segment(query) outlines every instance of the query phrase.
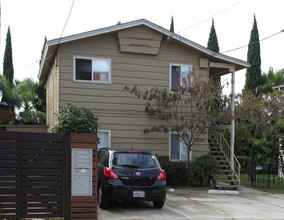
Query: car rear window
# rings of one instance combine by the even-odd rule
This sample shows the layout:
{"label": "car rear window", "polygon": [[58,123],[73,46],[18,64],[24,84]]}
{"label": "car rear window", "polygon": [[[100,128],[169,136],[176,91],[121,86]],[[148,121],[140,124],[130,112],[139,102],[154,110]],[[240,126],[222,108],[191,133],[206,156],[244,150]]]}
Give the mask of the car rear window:
{"label": "car rear window", "polygon": [[147,153],[141,153],[123,152],[117,152],[116,154],[115,152],[112,160],[112,164],[115,166],[127,167],[136,168],[151,168],[158,167],[159,165],[156,158],[153,154]]}

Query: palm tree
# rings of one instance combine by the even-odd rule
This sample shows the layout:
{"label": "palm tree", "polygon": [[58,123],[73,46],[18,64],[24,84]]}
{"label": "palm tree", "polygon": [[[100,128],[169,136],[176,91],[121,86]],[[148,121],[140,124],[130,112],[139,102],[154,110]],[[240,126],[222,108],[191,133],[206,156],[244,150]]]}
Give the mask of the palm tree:
{"label": "palm tree", "polygon": [[20,97],[21,101],[21,105],[19,111],[20,121],[25,124],[44,124],[45,122],[45,113],[42,111],[37,109],[36,107],[38,104],[40,98],[38,96],[37,91],[38,83],[36,83],[32,80],[28,78],[24,79],[21,83],[20,81],[15,81],[16,87],[15,85],[15,90],[16,94]]}
{"label": "palm tree", "polygon": [[15,116],[15,111],[14,113],[15,107],[20,107],[21,103],[21,100],[16,91],[14,85],[14,83],[10,84],[4,75],[1,75],[0,91],[2,92],[2,101],[5,102],[11,106],[12,113],[12,117],[14,120]]}
{"label": "palm tree", "polygon": [[284,84],[284,68],[280,70],[275,73],[272,67],[270,67],[269,71],[266,75],[266,73],[262,74],[260,80],[260,84],[256,89],[256,94],[266,93],[271,92],[273,92],[273,87]]}

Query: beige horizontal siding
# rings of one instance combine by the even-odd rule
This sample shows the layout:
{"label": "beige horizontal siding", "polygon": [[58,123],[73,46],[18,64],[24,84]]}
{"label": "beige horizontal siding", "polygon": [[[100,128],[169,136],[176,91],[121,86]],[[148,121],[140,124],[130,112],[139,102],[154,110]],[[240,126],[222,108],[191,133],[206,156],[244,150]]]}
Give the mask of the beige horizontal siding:
{"label": "beige horizontal siding", "polygon": [[55,58],[55,62],[52,67],[51,68],[50,72],[51,72],[48,76],[45,87],[46,87],[46,106],[47,110],[46,119],[46,123],[49,127],[49,129],[50,129],[56,125],[57,121],[56,113],[58,112],[59,106],[59,78],[57,65],[55,63],[57,63],[57,58]]}
{"label": "beige horizontal siding", "polygon": [[[151,149],[161,156],[169,156],[169,134],[160,133],[144,134],[143,132],[144,128],[151,127],[160,124],[161,121],[149,118],[144,112],[145,102],[136,98],[133,94],[123,91],[125,85],[129,86],[138,85],[140,89],[144,91],[153,87],[169,87],[170,63],[181,64],[189,64],[193,65],[195,74],[208,78],[208,69],[199,69],[199,62],[200,56],[193,50],[188,49],[173,40],[169,41],[163,39],[157,56],[151,55],[120,52],[118,40],[116,34],[107,34],[68,43],[60,46],[59,75],[60,79],[59,84],[59,106],[65,106],[67,101],[89,109],[98,117],[99,129],[111,130],[111,139],[112,145],[121,146],[129,146],[134,145],[138,148]],[[74,81],[73,68],[74,56],[110,58],[112,67],[111,72],[111,84],[87,83]],[[202,154],[208,150],[207,142],[203,143],[196,143],[193,149],[194,156]],[[143,33],[143,29],[133,30]]]}

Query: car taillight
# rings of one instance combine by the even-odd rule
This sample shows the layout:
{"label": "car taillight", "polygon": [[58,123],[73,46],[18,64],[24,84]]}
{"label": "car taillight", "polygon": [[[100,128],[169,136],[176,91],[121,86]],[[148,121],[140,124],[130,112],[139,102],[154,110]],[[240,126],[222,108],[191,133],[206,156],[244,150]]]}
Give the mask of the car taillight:
{"label": "car taillight", "polygon": [[107,178],[114,179],[119,179],[119,177],[113,172],[115,171],[113,171],[109,168],[108,167],[104,167],[104,173]]}
{"label": "car taillight", "polygon": [[162,169],[158,177],[157,176],[157,180],[165,180],[166,178],[166,174],[164,170]]}

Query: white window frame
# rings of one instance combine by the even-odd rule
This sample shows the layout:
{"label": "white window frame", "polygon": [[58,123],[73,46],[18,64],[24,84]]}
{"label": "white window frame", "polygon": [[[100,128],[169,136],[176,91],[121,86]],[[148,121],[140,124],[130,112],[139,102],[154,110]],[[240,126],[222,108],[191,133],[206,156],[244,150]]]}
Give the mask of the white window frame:
{"label": "white window frame", "polygon": [[[178,135],[177,134],[179,133],[175,132],[169,132],[169,160],[172,161],[186,161],[186,158],[185,160],[181,160],[181,149],[180,152],[179,159],[172,159],[171,156],[171,138],[172,134]],[[193,160],[192,159],[192,148],[189,154],[189,161]],[[180,143],[180,150],[182,146],[181,145],[183,141],[180,139],[179,145]],[[190,136],[190,133],[187,134]]]}
{"label": "white window frame", "polygon": [[[191,64],[187,64],[175,63],[170,63],[169,68],[169,91],[172,92],[173,92],[172,83],[172,66],[183,66],[191,68],[191,69],[193,73],[193,67],[195,67]],[[193,83],[193,79],[194,80],[192,76],[191,81],[191,83]]]}
{"label": "white window frame", "polygon": [[[110,58],[92,57],[78,56],[74,56],[73,59],[73,81],[78,82],[94,83],[103,84],[111,84],[112,72],[111,73],[112,67],[112,60]],[[92,60],[92,69],[91,80],[84,80],[76,79],[76,59],[81,59]],[[109,66],[109,74],[108,76],[109,80],[107,81],[102,81],[94,80],[93,77],[93,70],[94,64],[93,66],[94,61],[104,61],[108,62]]]}
{"label": "white window frame", "polygon": [[102,132],[108,133],[108,140],[109,146],[107,147],[111,147],[111,130],[100,130],[100,128],[97,132],[97,133]]}

